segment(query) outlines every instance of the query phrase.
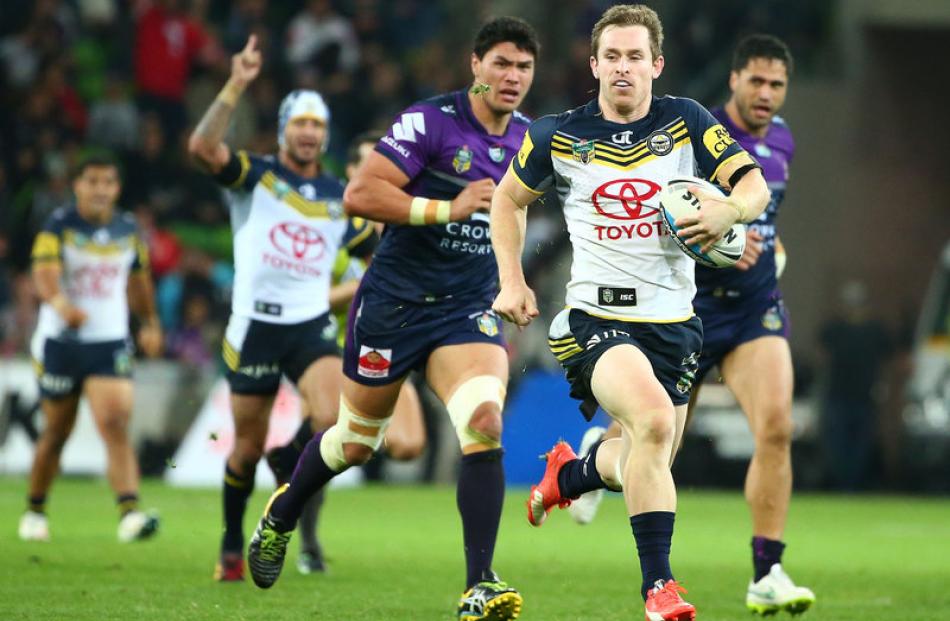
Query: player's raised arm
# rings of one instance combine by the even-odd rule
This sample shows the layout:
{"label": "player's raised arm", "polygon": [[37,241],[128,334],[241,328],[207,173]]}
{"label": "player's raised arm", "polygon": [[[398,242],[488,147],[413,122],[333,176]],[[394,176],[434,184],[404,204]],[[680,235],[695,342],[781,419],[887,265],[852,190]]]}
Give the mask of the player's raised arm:
{"label": "player's raised arm", "polygon": [[371,152],[347,187],[344,196],[344,208],[349,215],[392,224],[426,225],[439,224],[466,219],[474,212],[480,210],[486,211],[490,208],[492,192],[496,189],[494,181],[489,178],[473,181],[451,201],[412,196],[401,189],[411,181],[406,173],[378,152]]}
{"label": "player's raised arm", "polygon": [[223,140],[229,126],[232,115],[239,99],[249,84],[259,75],[262,61],[255,34],[251,35],[244,49],[232,57],[231,75],[194,130],[189,138],[188,149],[191,156],[203,169],[212,174],[218,174],[228,163],[232,154]]}
{"label": "player's raised arm", "polygon": [[539,314],[534,293],[526,283],[521,263],[521,256],[525,239],[527,206],[539,196],[529,190],[517,180],[513,171],[509,168],[495,192],[491,204],[491,218],[492,244],[499,270],[500,290],[492,308],[505,319],[520,326],[526,326]]}

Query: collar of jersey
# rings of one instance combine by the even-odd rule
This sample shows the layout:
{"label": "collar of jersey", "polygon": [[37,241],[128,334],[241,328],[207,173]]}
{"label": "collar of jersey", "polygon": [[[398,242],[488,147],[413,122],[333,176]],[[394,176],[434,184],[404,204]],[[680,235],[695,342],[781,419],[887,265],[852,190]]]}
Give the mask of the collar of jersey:
{"label": "collar of jersey", "polygon": [[642,118],[630,123],[618,123],[605,119],[600,108],[598,98],[593,98],[584,108],[585,114],[596,118],[600,122],[626,130],[635,130],[642,126],[647,126],[653,123],[658,113],[658,103],[661,99],[654,95],[651,97],[651,104],[648,113]]}

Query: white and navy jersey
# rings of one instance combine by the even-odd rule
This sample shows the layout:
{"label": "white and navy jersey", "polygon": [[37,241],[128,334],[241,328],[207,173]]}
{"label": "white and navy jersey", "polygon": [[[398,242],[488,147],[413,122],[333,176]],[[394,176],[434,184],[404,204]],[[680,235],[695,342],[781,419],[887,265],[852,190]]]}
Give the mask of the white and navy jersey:
{"label": "white and navy jersey", "polygon": [[369,256],[376,238],[372,225],[362,218],[346,219],[342,209],[343,184],[325,173],[312,178],[301,177],[282,166],[275,156],[255,156],[239,150],[217,176],[217,180],[231,188],[227,193],[234,239],[235,278],[232,301],[232,314],[270,323],[287,324],[299,323],[320,316],[329,310],[328,298],[334,260],[340,247],[344,247],[357,256]]}
{"label": "white and navy jersey", "polygon": [[99,342],[125,339],[129,334],[129,309],[127,297],[128,276],[133,270],[148,270],[148,252],[138,233],[136,222],[130,214],[115,214],[109,223],[95,224],[83,218],[74,205],[55,210],[46,222],[34,241],[32,259],[34,265],[57,264],[61,266],[61,290],[73,305],[85,312],[87,316],[85,323],[77,329],[69,329],[58,313],[47,302],[41,305],[33,345],[42,347],[42,341],[48,338],[62,338],[82,342]]}
{"label": "white and navy jersey", "polygon": [[553,185],[564,213],[573,248],[573,264],[566,297],[567,305],[596,316],[630,321],[667,322],[683,321],[693,315],[691,300],[695,292],[694,263],[668,236],[661,222],[658,195],[672,177],[690,174],[714,180],[724,163],[746,154],[711,113],[690,98],[653,97],[648,114],[637,122],[622,124],[604,120],[596,99],[584,106],[561,114],[544,117],[532,124],[522,146],[511,165],[517,179],[532,192],[539,195]]}

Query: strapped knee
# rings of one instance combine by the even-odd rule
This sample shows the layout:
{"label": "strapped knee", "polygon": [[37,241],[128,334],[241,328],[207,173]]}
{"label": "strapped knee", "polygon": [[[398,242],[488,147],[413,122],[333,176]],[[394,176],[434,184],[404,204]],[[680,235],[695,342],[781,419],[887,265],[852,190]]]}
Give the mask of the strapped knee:
{"label": "strapped knee", "polygon": [[493,438],[478,432],[470,427],[472,418],[479,406],[485,403],[496,403],[501,411],[503,407],[506,390],[504,382],[495,376],[487,375],[472,377],[459,386],[448,401],[446,406],[460,442],[461,448],[474,444],[484,444],[491,448],[501,448],[500,438]]}
{"label": "strapped knee", "polygon": [[322,458],[329,467],[336,471],[340,471],[351,465],[346,458],[344,450],[344,444],[360,444],[368,447],[372,452],[378,450],[382,444],[386,430],[391,422],[391,416],[384,419],[377,419],[365,417],[353,412],[344,399],[341,397],[338,417],[336,423],[324,433],[320,443],[320,450]]}

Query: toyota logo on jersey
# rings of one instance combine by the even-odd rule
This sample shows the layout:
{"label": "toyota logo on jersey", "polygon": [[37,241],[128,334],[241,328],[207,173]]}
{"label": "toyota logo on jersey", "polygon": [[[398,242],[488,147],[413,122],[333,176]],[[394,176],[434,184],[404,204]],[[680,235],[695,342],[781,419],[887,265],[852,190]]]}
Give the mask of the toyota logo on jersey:
{"label": "toyota logo on jersey", "polygon": [[613,180],[603,184],[594,191],[591,197],[592,202],[597,212],[608,218],[619,220],[636,220],[650,217],[659,213],[658,209],[643,203],[655,196],[661,191],[661,186],[650,180],[634,178]]}
{"label": "toyota logo on jersey", "polygon": [[326,249],[326,242],[318,230],[296,222],[286,222],[275,225],[270,232],[270,239],[275,248],[282,253],[303,262],[314,262],[323,257]]}

